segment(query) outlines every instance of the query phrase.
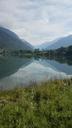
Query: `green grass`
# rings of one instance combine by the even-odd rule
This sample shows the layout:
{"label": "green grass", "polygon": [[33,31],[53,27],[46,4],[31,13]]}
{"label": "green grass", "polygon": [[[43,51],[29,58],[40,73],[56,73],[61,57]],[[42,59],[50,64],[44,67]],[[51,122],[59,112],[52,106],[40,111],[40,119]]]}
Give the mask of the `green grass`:
{"label": "green grass", "polygon": [[53,81],[46,82],[39,85],[33,85],[30,87],[26,88],[22,88],[16,89],[9,91],[0,91],[0,128],[72,128],[72,80],[54,80],[56,81],[51,82]]}

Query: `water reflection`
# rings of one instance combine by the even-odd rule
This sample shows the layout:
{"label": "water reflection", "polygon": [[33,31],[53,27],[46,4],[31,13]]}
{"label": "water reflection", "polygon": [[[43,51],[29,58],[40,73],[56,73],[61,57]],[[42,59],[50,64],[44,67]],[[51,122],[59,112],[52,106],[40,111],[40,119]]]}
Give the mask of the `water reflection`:
{"label": "water reflection", "polygon": [[58,62],[54,60],[42,59],[37,59],[37,60],[33,58],[33,59],[24,58],[12,57],[0,57],[0,88],[3,89],[11,89],[17,86],[17,87],[20,86],[26,86],[30,84],[32,82],[37,81],[35,82],[40,82],[45,81],[51,79],[60,79],[67,78],[72,76],[72,65],[69,65],[65,63],[65,64]]}
{"label": "water reflection", "polygon": [[25,67],[31,63],[32,61],[32,59],[28,59],[28,58],[23,59],[16,57],[9,57],[5,56],[7,57],[1,56],[0,59],[0,79],[11,75],[12,74],[13,74],[18,71],[19,68],[23,66],[24,67]]}
{"label": "water reflection", "polygon": [[72,65],[68,64],[70,62],[67,63],[62,61],[62,64],[61,61],[52,60],[44,59],[40,61],[40,65],[41,64],[47,67],[51,67],[51,68],[56,70],[60,72],[63,72],[68,75],[72,75]]}

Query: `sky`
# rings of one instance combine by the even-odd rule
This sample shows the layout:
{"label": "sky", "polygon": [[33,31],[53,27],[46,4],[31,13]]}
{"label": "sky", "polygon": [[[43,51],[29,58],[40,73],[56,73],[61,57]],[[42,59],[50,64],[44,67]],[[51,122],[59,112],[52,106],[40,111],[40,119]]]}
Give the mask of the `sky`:
{"label": "sky", "polygon": [[20,38],[25,40],[29,42],[34,45],[38,45],[45,42],[48,42],[57,38],[67,35],[72,34],[72,0],[0,0],[0,26],[2,26],[7,28],[11,30],[17,34]]}

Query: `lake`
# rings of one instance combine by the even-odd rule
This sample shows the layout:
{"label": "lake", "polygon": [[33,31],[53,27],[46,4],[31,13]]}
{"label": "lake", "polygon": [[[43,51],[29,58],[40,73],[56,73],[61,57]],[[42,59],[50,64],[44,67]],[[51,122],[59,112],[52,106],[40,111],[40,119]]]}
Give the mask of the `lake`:
{"label": "lake", "polygon": [[12,88],[23,86],[21,87],[26,86],[27,86],[34,82],[36,83],[43,82],[49,80],[59,79],[70,78],[72,77],[72,63],[70,63],[67,59],[66,61],[58,60],[51,60],[44,58],[26,58],[12,57],[8,57],[0,56],[0,89],[14,89]]}

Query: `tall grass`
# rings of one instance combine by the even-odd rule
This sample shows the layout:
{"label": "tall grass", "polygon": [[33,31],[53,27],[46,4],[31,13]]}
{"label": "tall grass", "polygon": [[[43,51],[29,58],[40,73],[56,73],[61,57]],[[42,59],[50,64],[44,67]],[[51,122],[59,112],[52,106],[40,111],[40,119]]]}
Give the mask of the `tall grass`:
{"label": "tall grass", "polygon": [[45,82],[42,84],[37,85],[33,85],[27,88],[20,88],[9,91],[0,91],[0,128],[72,128],[72,79],[70,80],[57,80],[53,81]]}

